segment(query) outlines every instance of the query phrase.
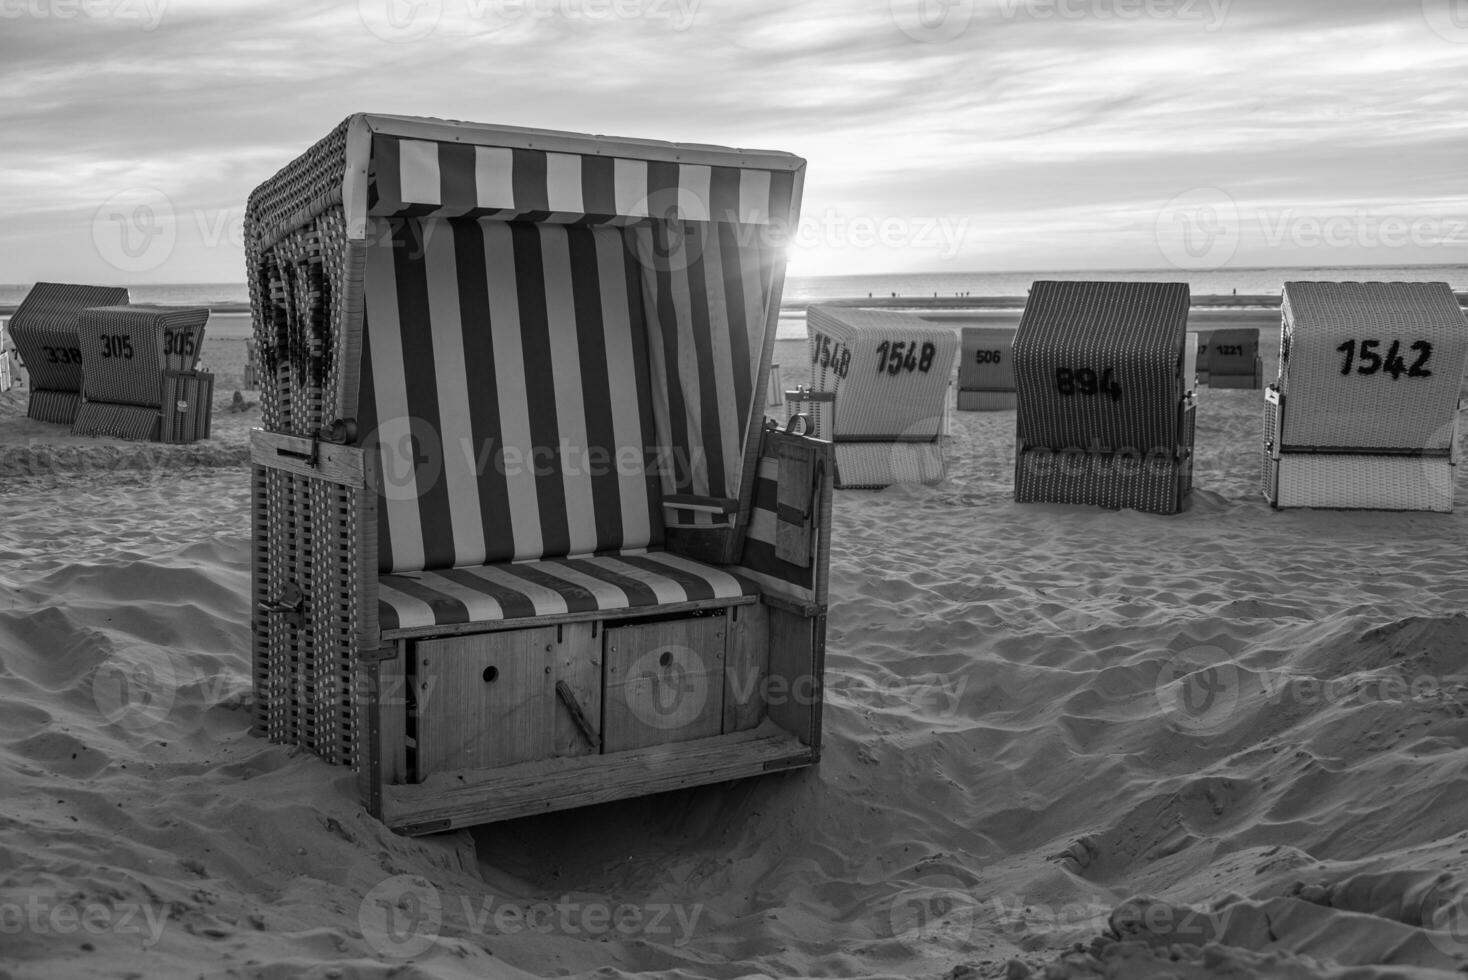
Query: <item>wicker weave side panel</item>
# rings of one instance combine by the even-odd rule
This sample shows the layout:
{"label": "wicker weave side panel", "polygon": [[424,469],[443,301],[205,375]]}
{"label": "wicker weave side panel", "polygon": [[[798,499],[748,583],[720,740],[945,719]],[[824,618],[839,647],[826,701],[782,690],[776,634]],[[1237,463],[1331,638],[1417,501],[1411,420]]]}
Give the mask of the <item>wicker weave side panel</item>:
{"label": "wicker weave side panel", "polygon": [[1191,486],[1192,455],[1182,459],[1127,457],[1101,453],[1057,452],[1041,449],[1029,449],[1019,453],[1016,462],[1016,501],[1022,503],[1056,503],[1092,505],[1110,509],[1128,509],[1165,515],[1178,513],[1182,507],[1185,489]]}
{"label": "wicker weave side panel", "polygon": [[72,424],[77,413],[80,397],[79,392],[33,389],[29,397],[27,413],[28,417],[34,420],[55,424]]}
{"label": "wicker weave side panel", "polygon": [[1341,455],[1287,453],[1280,459],[1276,507],[1283,508],[1363,509],[1367,510],[1449,512],[1453,510],[1456,468],[1447,457],[1414,457],[1359,454]]}
{"label": "wicker weave side panel", "polygon": [[339,418],[354,416],[361,347],[361,247],[347,243],[344,213],[335,205],[304,226],[280,238],[274,245],[251,257],[251,287],[255,340],[261,374],[263,423],[268,430],[309,436]]}
{"label": "wicker weave side panel", "polygon": [[[354,680],[366,592],[360,573],[365,564],[358,527],[364,515],[363,491],[282,471],[256,467],[253,520],[255,543],[252,566],[256,609],[252,623],[257,731],[274,741],[301,746],[331,763],[351,765],[355,760],[355,717]],[[273,611],[261,606],[275,604]]]}
{"label": "wicker weave side panel", "polygon": [[1261,491],[1266,499],[1275,503],[1278,472],[1278,462],[1274,453],[1279,444],[1279,427],[1278,406],[1273,402],[1265,401],[1262,422],[1261,473]]}

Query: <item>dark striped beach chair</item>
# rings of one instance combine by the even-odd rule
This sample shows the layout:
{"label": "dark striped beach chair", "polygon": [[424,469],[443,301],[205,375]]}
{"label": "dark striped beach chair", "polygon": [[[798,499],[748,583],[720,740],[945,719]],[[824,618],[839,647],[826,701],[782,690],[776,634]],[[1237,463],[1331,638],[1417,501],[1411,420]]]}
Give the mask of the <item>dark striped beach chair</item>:
{"label": "dark striped beach chair", "polygon": [[1256,329],[1243,328],[1215,330],[1209,334],[1206,354],[1200,349],[1200,383],[1206,381],[1210,388],[1256,390],[1262,387],[1263,372],[1260,351],[1260,332]]}
{"label": "dark striped beach chair", "polygon": [[1264,495],[1276,509],[1296,507],[1451,512],[1455,488],[1459,395],[1468,347],[1468,324],[1450,287],[1445,283],[1294,282],[1284,285],[1279,379],[1265,389],[1262,477]]}
{"label": "dark striped beach chair", "polygon": [[1192,388],[1197,348],[1186,335],[1190,296],[1185,284],[1114,282],[1035,282],[1012,348],[1018,397],[1015,499],[1020,502],[1085,504],[1171,515],[1181,510],[1191,489],[1195,410]]}
{"label": "dark striped beach chair", "polygon": [[199,420],[207,419],[207,407],[212,395],[212,376],[194,372],[210,313],[209,308],[135,305],[90,308],[79,314],[77,332],[84,365],[81,403],[72,426],[73,434],[140,440],[181,442],[207,436],[207,421],[201,434]]}
{"label": "dark striped beach chair", "polygon": [[877,489],[900,483],[938,484],[947,475],[942,440],[946,427],[948,391],[958,347],[957,332],[907,314],[884,311],[813,306],[807,312],[812,381],[808,391],[794,393],[790,404],[796,411],[807,410],[815,423],[815,435],[833,442],[836,489]]}
{"label": "dark striped beach chair", "polygon": [[1012,353],[1015,330],[1006,328],[964,327],[961,334],[961,357],[959,365],[956,405],[958,411],[996,411],[1015,410],[1017,401]]}
{"label": "dark striped beach chair", "polygon": [[765,423],[763,409],[784,275],[783,239],[797,217],[804,162],[786,154],[594,137],[411,118],[356,115],[251,195],[245,224],[265,427],[253,436],[256,730],[355,769],[366,807],[396,831],[417,834],[805,766],[819,759],[831,487],[828,444]]}
{"label": "dark striped beach chair", "polygon": [[129,296],[126,288],[37,282],[10,319],[10,333],[27,371],[30,387],[27,416],[38,421],[69,425],[74,421],[81,395],[83,364],[77,329],[78,316],[89,307],[127,304]]}

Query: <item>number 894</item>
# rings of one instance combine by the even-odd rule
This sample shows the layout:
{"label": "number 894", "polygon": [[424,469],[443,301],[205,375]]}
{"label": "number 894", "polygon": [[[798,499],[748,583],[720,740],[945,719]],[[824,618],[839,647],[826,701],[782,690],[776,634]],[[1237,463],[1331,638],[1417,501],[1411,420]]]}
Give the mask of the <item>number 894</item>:
{"label": "number 894", "polygon": [[1113,368],[1106,368],[1099,374],[1094,368],[1086,367],[1076,369],[1062,367],[1056,369],[1056,384],[1058,393],[1064,396],[1084,395],[1089,396],[1104,395],[1114,401],[1120,401],[1122,397],[1122,387],[1113,379]]}

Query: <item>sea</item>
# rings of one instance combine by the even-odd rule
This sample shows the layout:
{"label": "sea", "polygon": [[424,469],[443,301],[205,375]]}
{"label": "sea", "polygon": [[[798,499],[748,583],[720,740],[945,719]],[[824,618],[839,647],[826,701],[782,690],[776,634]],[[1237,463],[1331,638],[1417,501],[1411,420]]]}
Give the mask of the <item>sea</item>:
{"label": "sea", "polygon": [[[1013,298],[1018,309],[1032,283],[1039,280],[1119,279],[1129,281],[1187,282],[1194,296],[1241,296],[1278,295],[1286,281],[1446,281],[1458,292],[1468,291],[1468,266],[1452,265],[1229,268],[1207,271],[1168,269],[1030,271],[992,271],[789,277],[786,283],[778,337],[805,338],[804,306],[836,299],[865,298],[975,297],[991,301],[995,298]],[[247,337],[251,333],[248,317],[230,314],[247,312],[249,297],[245,283],[189,283],[181,284],[146,284],[129,287],[133,303],[210,306],[220,314],[212,320],[208,331],[215,337]],[[0,285],[0,312],[17,306],[30,288],[29,284]]]}

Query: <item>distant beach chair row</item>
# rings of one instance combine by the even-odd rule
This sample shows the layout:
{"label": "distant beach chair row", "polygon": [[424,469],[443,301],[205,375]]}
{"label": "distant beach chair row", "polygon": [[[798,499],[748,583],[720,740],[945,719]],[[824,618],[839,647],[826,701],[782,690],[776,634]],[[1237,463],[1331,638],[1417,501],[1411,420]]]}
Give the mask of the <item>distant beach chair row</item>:
{"label": "distant beach chair row", "polygon": [[73,434],[168,442],[189,442],[208,437],[214,376],[195,370],[209,314],[208,308],[166,307],[130,304],[126,288],[47,283],[36,283],[11,318],[7,329],[29,377],[28,417],[38,421],[70,426]]}
{"label": "distant beach chair row", "polygon": [[[956,407],[962,411],[1017,410],[1015,497],[1020,502],[1077,503],[1169,514],[1181,511],[1191,490],[1198,387],[1259,389],[1263,379],[1258,330],[1187,333],[1190,292],[1184,284],[1108,282],[1036,282],[1017,329],[964,328]],[[1450,288],[1444,283],[1300,283],[1284,287],[1279,378],[1266,389],[1262,482],[1263,495],[1276,507],[1451,511],[1459,389],[1468,339],[1468,324]],[[835,443],[836,488],[874,488],[900,483],[937,483],[946,476],[942,445],[954,333],[913,314],[812,307],[808,315],[812,384],[787,395],[791,406],[808,407],[818,435]]]}

